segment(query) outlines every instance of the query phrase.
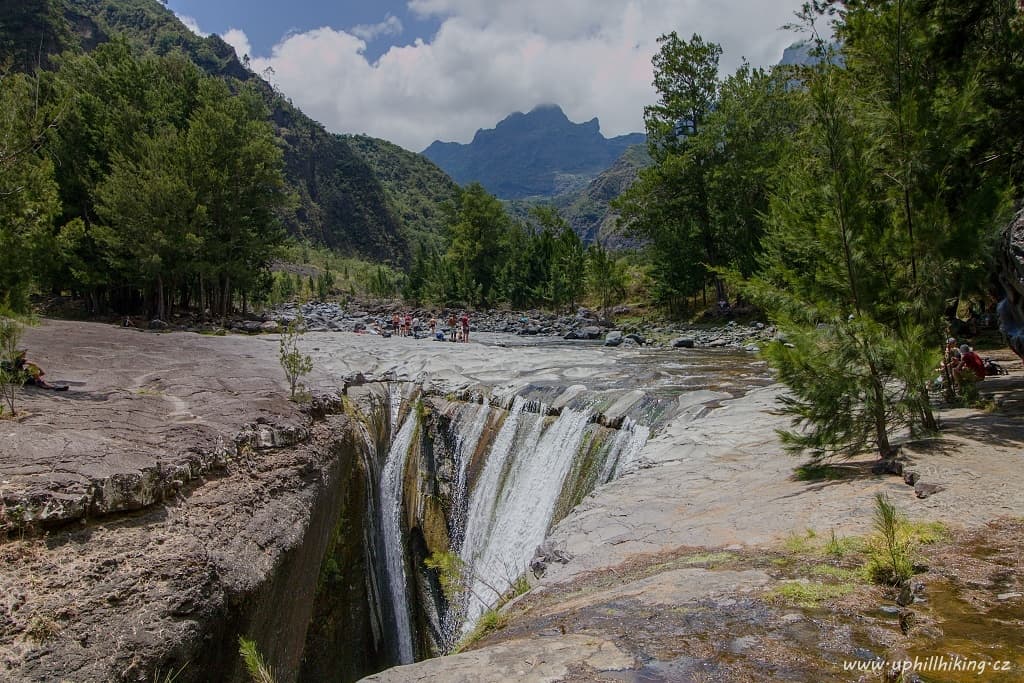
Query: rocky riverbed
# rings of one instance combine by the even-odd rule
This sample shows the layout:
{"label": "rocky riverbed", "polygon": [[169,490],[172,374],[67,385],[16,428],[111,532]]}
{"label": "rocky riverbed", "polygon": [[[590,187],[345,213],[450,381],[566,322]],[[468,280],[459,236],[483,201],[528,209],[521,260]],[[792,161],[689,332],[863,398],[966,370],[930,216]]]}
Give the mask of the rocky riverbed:
{"label": "rocky riverbed", "polygon": [[[777,338],[776,329],[761,322],[743,323],[722,319],[715,323],[688,325],[655,318],[647,319],[628,307],[617,307],[609,319],[588,308],[581,308],[571,315],[534,310],[523,311],[485,310],[469,312],[471,333],[488,333],[545,338],[558,338],[570,341],[599,341],[608,346],[635,346],[687,348],[729,348],[756,352],[767,341]],[[428,321],[435,315],[438,322],[437,329],[448,334],[448,311],[404,307],[398,304],[374,302],[342,304],[335,301],[280,304],[272,310],[228,321],[223,326],[182,318],[173,318],[169,321],[131,321],[132,325],[160,331],[171,330],[223,334],[229,332],[249,334],[274,333],[301,317],[305,329],[312,332],[358,332],[370,334],[391,333],[393,315],[409,315],[413,319],[417,336],[429,336]]]}
{"label": "rocky riverbed", "polygon": [[[1017,480],[1024,450],[1024,372],[985,380],[993,410],[945,410],[943,438],[903,444],[904,468],[934,488],[923,498],[899,476],[873,473],[869,459],[795,477],[796,461],[782,454],[774,430],[785,423],[773,410],[778,390],[755,355],[721,349],[673,350],[617,347],[481,331],[481,343],[451,344],[341,332],[315,332],[300,342],[316,367],[307,382],[314,394],[335,395],[346,382],[411,381],[444,397],[482,386],[505,392],[576,386],[618,397],[604,408],[606,417],[633,404],[639,386],[671,409],[632,473],[595,491],[554,529],[552,554],[528,596],[507,608],[501,628],[461,655],[390,670],[380,680],[699,680],[761,680],[778,675],[812,682],[842,657],[933,649],[971,654],[979,636],[961,632],[948,646],[926,627],[982,604],[971,618],[978,634],[998,623],[1007,635],[996,656],[1017,651],[1021,609],[1020,557],[1003,546],[1020,532],[1011,523],[1024,515],[1024,495]],[[162,334],[107,325],[45,321],[25,336],[31,358],[72,389],[63,395],[29,388],[20,395],[21,418],[0,422],[0,520],[8,536],[0,545],[0,680],[150,681],[182,668],[178,681],[244,679],[233,654],[239,633],[256,638],[284,681],[298,679],[325,553],[360,533],[337,524],[365,507],[352,446],[351,402],[314,403],[304,410],[287,399],[274,336]],[[901,631],[899,610],[850,632],[860,603],[890,609],[895,598],[852,580],[857,556],[819,562],[831,533],[845,539],[867,533],[876,492],[886,492],[912,519],[944,521],[952,534],[934,554],[936,579],[923,578],[935,600],[916,609],[917,641],[871,635]],[[365,591],[364,566],[333,566],[332,579],[349,587],[341,596]],[[939,564],[983,554],[967,589]],[[342,637],[354,656],[374,649],[369,627]],[[786,602],[808,585],[826,595],[811,608]],[[1012,520],[984,535],[987,523],[999,517]],[[778,654],[785,666],[774,669],[761,662]],[[830,671],[825,678],[859,681]],[[356,609],[341,600],[339,613]]]}

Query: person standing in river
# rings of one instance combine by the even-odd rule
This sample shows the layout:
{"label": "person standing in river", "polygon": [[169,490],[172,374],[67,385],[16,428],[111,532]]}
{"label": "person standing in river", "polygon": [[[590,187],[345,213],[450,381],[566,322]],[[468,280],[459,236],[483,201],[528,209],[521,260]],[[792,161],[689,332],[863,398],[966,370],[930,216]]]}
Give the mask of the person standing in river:
{"label": "person standing in river", "polygon": [[460,321],[462,332],[462,342],[468,343],[469,339],[470,326],[468,314],[464,311],[461,316]]}
{"label": "person standing in river", "polygon": [[451,311],[448,318],[448,324],[450,339],[451,342],[455,342],[457,338],[457,331],[458,323],[456,315],[454,311]]}

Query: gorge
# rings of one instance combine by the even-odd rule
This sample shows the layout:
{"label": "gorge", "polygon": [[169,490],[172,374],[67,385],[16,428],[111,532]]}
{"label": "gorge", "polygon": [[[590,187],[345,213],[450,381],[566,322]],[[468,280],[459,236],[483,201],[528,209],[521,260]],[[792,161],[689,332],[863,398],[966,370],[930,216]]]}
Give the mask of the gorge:
{"label": "gorge", "polygon": [[[303,342],[314,356],[313,401],[301,412],[282,399],[273,339],[144,333],[105,326],[50,321],[28,336],[34,355],[75,387],[61,398],[25,391],[29,417],[5,426],[2,524],[25,540],[3,548],[10,556],[2,577],[20,599],[7,613],[1,645],[5,675],[27,678],[150,680],[156,671],[181,670],[176,680],[243,679],[231,650],[239,633],[255,639],[282,680],[351,680],[393,665],[448,653],[523,575],[550,528],[598,486],[634,469],[651,429],[700,413],[689,408],[732,397],[768,380],[764,364],[745,354],[705,352],[684,358],[669,351],[619,350],[561,343],[509,347],[496,335],[484,345],[460,345],[313,332]],[[448,556],[459,578],[455,591],[428,562]],[[135,617],[124,622],[110,591],[136,605]],[[82,584],[67,584],[59,577],[72,567],[87,577]],[[33,624],[54,627],[36,639]]]}

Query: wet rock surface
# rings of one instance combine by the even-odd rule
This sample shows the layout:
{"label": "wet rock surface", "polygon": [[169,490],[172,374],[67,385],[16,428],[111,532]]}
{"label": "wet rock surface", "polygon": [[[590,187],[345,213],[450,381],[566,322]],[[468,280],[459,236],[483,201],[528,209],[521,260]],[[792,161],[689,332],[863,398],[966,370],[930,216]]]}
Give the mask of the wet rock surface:
{"label": "wet rock surface", "polygon": [[[566,681],[656,681],[865,680],[863,671],[843,672],[842,663],[902,658],[907,651],[924,656],[945,653],[1011,661],[1013,670],[991,680],[1016,681],[1024,667],[1018,642],[1024,635],[1022,611],[1011,615],[998,596],[1018,593],[1024,574],[1014,540],[1023,531],[1024,495],[1014,479],[1024,447],[1024,432],[1016,425],[1024,411],[1024,374],[1017,366],[1011,374],[985,385],[1001,408],[993,413],[961,409],[942,411],[945,429],[940,439],[903,443],[901,457],[908,467],[944,488],[940,494],[919,500],[899,476],[872,472],[876,459],[869,457],[830,467],[808,476],[794,476],[795,462],[785,457],[773,430],[786,424],[774,409],[777,386],[756,390],[709,410],[712,393],[690,396],[677,417],[646,445],[640,469],[595,491],[555,528],[547,542],[571,555],[569,563],[546,563],[543,577],[531,580],[534,589],[505,608],[508,625],[471,646],[483,653],[493,646],[514,647],[525,634],[538,634],[557,640],[580,633],[603,638],[636,658],[636,665],[628,671],[601,671],[587,665],[582,652]],[[940,520],[958,530],[954,546],[942,545],[921,561],[930,568],[904,609],[897,604],[899,593],[866,582],[860,569],[864,558],[839,560],[820,548],[832,532],[840,538],[869,534],[875,493],[885,493],[913,520]],[[982,539],[988,539],[985,561],[973,564],[974,577],[955,578]],[[803,534],[820,539],[816,553],[780,548]],[[982,627],[1008,629],[992,650]],[[952,632],[968,634],[945,640],[943,625]],[[1015,519],[990,525],[1005,514]],[[396,675],[389,680],[417,680]],[[959,621],[970,627],[950,628]]]}
{"label": "wet rock surface", "polygon": [[[644,451],[637,471],[593,493],[555,529],[552,542],[572,559],[548,564],[533,596],[553,600],[533,626],[513,621],[501,650],[468,652],[447,672],[447,659],[391,670],[382,680],[687,680],[708,669],[715,680],[756,680],[805,671],[804,664],[765,669],[760,663],[786,637],[807,651],[813,642],[843,642],[829,653],[856,653],[871,637],[851,636],[823,614],[764,603],[760,592],[799,578],[760,561],[705,561],[665,566],[660,572],[624,575],[617,567],[690,545],[741,555],[807,528],[852,535],[868,527],[873,493],[885,491],[912,516],[977,527],[998,515],[1024,515],[1024,497],[1016,480],[1024,447],[1019,428],[1024,384],[1020,370],[984,382],[1001,408],[994,412],[945,411],[942,439],[903,445],[907,468],[944,490],[921,501],[897,476],[871,474],[871,461],[845,463],[835,477],[793,478],[794,461],[782,456],[773,430],[785,423],[774,411],[777,388],[749,389],[769,383],[764,366],[746,354],[696,348],[693,352],[531,342],[512,335],[477,335],[487,344],[451,344],[330,332],[310,333],[300,343],[316,367],[307,384],[324,398],[309,406],[316,422],[287,400],[274,336],[199,336],[46,321],[25,336],[30,358],[72,389],[64,394],[26,389],[19,404],[29,414],[17,421],[0,421],[0,485],[5,525],[16,530],[29,521],[45,535],[17,534],[0,545],[0,680],[153,680],[155,672],[185,666],[179,680],[241,680],[233,654],[238,633],[253,636],[287,681],[295,677],[319,578],[319,561],[337,534],[337,512],[353,501],[342,486],[353,479],[337,439],[349,430],[337,392],[347,382],[414,380],[444,396],[485,384],[497,393],[579,386],[608,394],[601,413],[609,424],[642,407],[646,392],[672,405],[671,419]],[[995,542],[1005,579],[991,579],[993,600],[1013,614],[1023,588]],[[596,571],[628,580],[601,588],[604,603],[573,594],[573,583]],[[928,633],[932,619],[904,617],[907,633]],[[731,635],[720,650],[704,635],[710,627]],[[339,585],[366,589],[357,577],[342,574]],[[754,669],[730,668],[722,657],[738,658]],[[899,608],[886,627],[901,633]],[[758,641],[758,628],[777,638]]]}

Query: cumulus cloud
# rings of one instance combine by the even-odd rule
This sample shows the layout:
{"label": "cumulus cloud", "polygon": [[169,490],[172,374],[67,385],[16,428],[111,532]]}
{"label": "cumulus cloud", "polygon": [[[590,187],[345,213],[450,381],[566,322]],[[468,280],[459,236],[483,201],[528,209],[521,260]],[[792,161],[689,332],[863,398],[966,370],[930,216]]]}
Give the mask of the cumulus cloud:
{"label": "cumulus cloud", "polygon": [[184,24],[186,28],[196,35],[202,37],[206,37],[210,33],[202,31],[196,19],[190,16],[184,15],[176,15],[180,21]]}
{"label": "cumulus cloud", "polygon": [[[409,8],[419,16],[440,18],[442,26],[429,42],[419,39],[409,45],[393,47],[371,64],[364,55],[367,41],[380,34],[359,26],[346,32],[326,27],[286,36],[267,56],[253,58],[251,67],[259,73],[272,66],[274,82],[302,109],[335,132],[364,133],[391,140],[411,150],[421,150],[435,139],[467,142],[478,128],[490,127],[512,111],[527,111],[541,103],[558,103],[575,122],[599,116],[603,133],[608,136],[643,130],[642,107],[655,101],[651,63],[659,35],[674,30],[686,37],[695,32],[724,45],[723,72],[731,72],[744,56],[757,65],[775,64],[795,36],[777,28],[790,21],[801,0],[720,0],[715,3],[680,0],[525,0],[512,3],[495,3],[491,0],[410,0]],[[233,39],[223,37],[238,50],[252,50],[240,30]]]}
{"label": "cumulus cloud", "polygon": [[249,39],[247,35],[242,29],[230,28],[221,36],[223,40],[234,48],[239,59],[243,59],[247,55],[253,57],[252,47]]}
{"label": "cumulus cloud", "polygon": [[370,42],[381,36],[396,35],[400,35],[403,31],[404,27],[400,19],[392,15],[388,15],[385,20],[379,23],[370,25],[358,25],[352,28],[350,32],[357,37],[367,42]]}

